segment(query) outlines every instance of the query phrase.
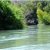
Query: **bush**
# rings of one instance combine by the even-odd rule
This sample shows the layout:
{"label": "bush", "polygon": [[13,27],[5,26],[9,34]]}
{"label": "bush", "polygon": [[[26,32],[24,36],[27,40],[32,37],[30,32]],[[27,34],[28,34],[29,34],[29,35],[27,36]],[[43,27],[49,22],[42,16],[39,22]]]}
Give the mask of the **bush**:
{"label": "bush", "polygon": [[37,12],[38,22],[41,23],[43,23],[43,16],[44,12],[40,9],[38,7]]}
{"label": "bush", "polygon": [[48,25],[50,25],[50,13],[48,13],[44,11],[43,20],[44,18],[44,23]]}
{"label": "bush", "polygon": [[39,21],[39,23],[43,23],[48,25],[49,23],[50,25],[50,13],[45,12],[47,11],[42,11],[41,9],[37,9],[37,14]]}
{"label": "bush", "polygon": [[0,29],[22,29],[23,28],[25,24],[24,25],[25,21],[24,23],[23,10],[22,12],[21,8],[18,7],[10,2],[6,1],[0,1]]}

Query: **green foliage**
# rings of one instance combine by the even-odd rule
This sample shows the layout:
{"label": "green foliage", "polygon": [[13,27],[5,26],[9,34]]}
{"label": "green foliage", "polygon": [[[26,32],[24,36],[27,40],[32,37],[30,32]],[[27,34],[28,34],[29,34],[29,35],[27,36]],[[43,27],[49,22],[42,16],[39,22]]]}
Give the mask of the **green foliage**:
{"label": "green foliage", "polygon": [[38,7],[37,11],[38,21],[39,23],[43,23],[43,18],[44,12],[40,9]]}
{"label": "green foliage", "polygon": [[50,24],[50,13],[48,13],[45,11],[44,10],[43,20],[44,18],[44,23],[48,25]]}
{"label": "green foliage", "polygon": [[39,7],[37,7],[37,14],[39,23],[43,23],[49,25],[50,23],[50,3],[48,2],[40,2],[40,4],[37,4],[41,6]]}
{"label": "green foliage", "polygon": [[0,1],[0,29],[22,29],[24,26],[24,22],[25,24],[24,20],[23,13],[22,9],[13,4],[8,1]]}
{"label": "green foliage", "polygon": [[41,2],[38,2],[37,4],[37,8],[42,8],[42,6]]}
{"label": "green foliage", "polygon": [[38,1],[37,4],[37,8],[39,8],[43,10],[44,8],[44,6],[45,8],[48,2],[44,1]]}
{"label": "green foliage", "polygon": [[45,10],[43,11],[50,12],[50,3],[48,3],[43,9]]}
{"label": "green foliage", "polygon": [[20,4],[17,3],[18,6],[22,8],[21,9],[23,10],[24,15],[31,11],[32,9],[33,11],[34,6],[33,5],[33,1],[32,0],[30,1],[24,1],[24,3],[18,3]]}
{"label": "green foliage", "polygon": [[37,10],[37,15],[39,20],[39,24],[40,23],[50,24],[50,13],[45,12],[47,11],[43,11],[40,9]]}

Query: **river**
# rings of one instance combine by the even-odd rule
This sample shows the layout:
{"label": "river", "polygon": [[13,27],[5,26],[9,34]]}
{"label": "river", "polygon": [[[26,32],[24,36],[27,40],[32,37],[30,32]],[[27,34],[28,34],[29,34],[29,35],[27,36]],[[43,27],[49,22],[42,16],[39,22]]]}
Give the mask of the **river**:
{"label": "river", "polygon": [[0,50],[50,50],[50,26],[42,25],[36,25],[32,26],[28,26],[26,29],[22,30],[12,30],[0,31]]}

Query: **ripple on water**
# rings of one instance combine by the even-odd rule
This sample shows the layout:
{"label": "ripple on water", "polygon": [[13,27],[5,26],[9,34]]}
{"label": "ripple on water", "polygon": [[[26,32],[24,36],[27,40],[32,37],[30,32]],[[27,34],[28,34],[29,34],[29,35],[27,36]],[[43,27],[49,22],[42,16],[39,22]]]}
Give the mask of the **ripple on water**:
{"label": "ripple on water", "polygon": [[25,39],[30,37],[28,36],[23,36],[17,37],[5,38],[5,35],[3,38],[5,39],[1,40],[0,39],[0,43],[3,43],[10,40],[14,40]]}
{"label": "ripple on water", "polygon": [[2,49],[0,49],[1,50],[50,50],[50,44],[39,44],[37,45],[26,45],[18,47],[13,47]]}

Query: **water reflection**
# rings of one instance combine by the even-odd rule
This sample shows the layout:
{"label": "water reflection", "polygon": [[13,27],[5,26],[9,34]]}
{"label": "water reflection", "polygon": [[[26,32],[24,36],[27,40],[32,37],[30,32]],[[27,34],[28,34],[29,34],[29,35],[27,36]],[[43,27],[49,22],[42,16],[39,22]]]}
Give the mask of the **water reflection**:
{"label": "water reflection", "polygon": [[1,31],[0,34],[0,50],[2,49],[3,50],[34,50],[32,49],[37,50],[41,49],[39,50],[43,49],[41,50],[46,49],[49,50],[47,48],[49,47],[50,49],[50,44],[49,46],[50,42],[50,39],[49,41],[50,37],[50,26],[42,25],[35,26],[37,25],[33,26],[27,26],[29,27],[24,30],[15,30]]}
{"label": "water reflection", "polygon": [[48,25],[39,25],[38,28],[38,34],[37,32],[38,36],[38,42],[43,44],[46,43],[50,43],[50,26]]}

